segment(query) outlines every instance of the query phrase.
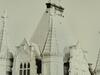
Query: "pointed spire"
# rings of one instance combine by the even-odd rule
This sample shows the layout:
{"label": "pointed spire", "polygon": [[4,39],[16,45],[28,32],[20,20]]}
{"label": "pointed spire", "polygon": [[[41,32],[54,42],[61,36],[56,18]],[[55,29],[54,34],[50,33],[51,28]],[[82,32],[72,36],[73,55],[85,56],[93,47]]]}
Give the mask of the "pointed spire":
{"label": "pointed spire", "polygon": [[5,32],[4,34],[5,30],[6,18],[7,18],[6,13],[4,10],[2,17],[1,15],[2,23],[2,27],[1,25],[2,28],[0,32],[0,52],[1,50],[3,41],[4,37]]}
{"label": "pointed spire", "polygon": [[1,15],[2,23],[2,27],[0,37],[1,38],[0,41],[0,58],[6,59],[4,58],[9,58],[12,53],[9,51],[7,40],[6,27],[5,29],[6,25],[6,20],[7,16],[5,15],[7,15],[6,11],[4,11],[2,17]]}

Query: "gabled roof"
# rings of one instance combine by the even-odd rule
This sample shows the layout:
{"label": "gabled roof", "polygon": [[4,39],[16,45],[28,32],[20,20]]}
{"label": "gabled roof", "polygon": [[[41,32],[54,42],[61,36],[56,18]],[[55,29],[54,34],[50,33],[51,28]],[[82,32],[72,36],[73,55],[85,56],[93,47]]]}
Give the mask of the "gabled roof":
{"label": "gabled roof", "polygon": [[38,51],[39,51],[38,46],[36,44],[32,43],[30,43],[24,38],[20,45],[18,46],[17,47],[16,53],[15,56],[16,58],[20,53],[24,54],[23,53],[26,55],[29,55],[30,56],[32,52],[33,52],[36,57],[40,57],[38,56],[40,55]]}
{"label": "gabled roof", "polygon": [[20,45],[21,46],[29,46],[29,44],[25,38],[24,38]]}
{"label": "gabled roof", "polygon": [[19,53],[22,52],[26,52],[24,53],[29,54],[31,50],[30,51],[30,46],[26,39],[24,38],[20,45],[15,48],[17,49],[15,53],[15,57],[18,56]]}

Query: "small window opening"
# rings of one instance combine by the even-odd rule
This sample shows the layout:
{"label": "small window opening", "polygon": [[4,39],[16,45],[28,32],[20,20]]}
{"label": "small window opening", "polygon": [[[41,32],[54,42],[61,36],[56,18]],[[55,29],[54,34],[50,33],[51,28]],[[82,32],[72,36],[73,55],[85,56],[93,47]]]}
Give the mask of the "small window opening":
{"label": "small window opening", "polygon": [[42,72],[42,63],[40,59],[36,59],[36,63],[37,69],[37,74],[40,75]]}
{"label": "small window opening", "polygon": [[24,63],[24,68],[26,68],[26,63]]}
{"label": "small window opening", "polygon": [[70,65],[69,67],[69,62],[65,62],[64,65],[64,75],[69,75],[69,69]]}

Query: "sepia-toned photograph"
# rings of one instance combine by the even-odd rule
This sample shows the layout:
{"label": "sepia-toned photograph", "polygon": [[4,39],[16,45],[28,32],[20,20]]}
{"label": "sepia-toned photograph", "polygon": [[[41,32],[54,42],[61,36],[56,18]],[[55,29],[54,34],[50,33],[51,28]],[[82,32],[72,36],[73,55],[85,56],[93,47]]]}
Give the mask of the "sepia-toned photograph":
{"label": "sepia-toned photograph", "polygon": [[98,0],[0,0],[0,75],[100,75],[100,1]]}

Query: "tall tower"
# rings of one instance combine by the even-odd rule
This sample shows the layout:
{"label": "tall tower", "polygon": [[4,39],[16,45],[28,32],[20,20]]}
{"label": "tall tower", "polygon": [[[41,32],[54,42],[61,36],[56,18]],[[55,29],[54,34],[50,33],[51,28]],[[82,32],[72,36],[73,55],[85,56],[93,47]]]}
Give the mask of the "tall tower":
{"label": "tall tower", "polygon": [[59,46],[57,42],[56,33],[56,25],[61,25],[61,18],[63,17],[62,13],[63,13],[64,8],[58,5],[60,4],[53,2],[53,0],[50,2],[46,3],[47,8],[46,13],[49,14],[49,28],[47,36],[44,47],[44,50],[43,48],[44,51],[42,51],[43,58],[43,62],[41,63],[43,63],[42,67],[43,65],[42,69],[43,75],[63,75],[64,74],[63,71],[64,73],[63,68],[63,57],[61,53],[63,53],[59,50]]}
{"label": "tall tower", "polygon": [[59,50],[59,46],[57,42],[56,33],[56,27],[57,25],[61,25],[62,24],[62,20],[64,16],[63,15],[64,8],[61,6],[60,5],[58,0],[49,0],[48,4],[47,2],[46,5],[46,10],[43,15],[41,19],[39,24],[38,25],[36,30],[30,41],[31,42],[36,43],[38,46],[39,47],[42,58],[42,75],[61,75],[65,74],[63,72],[63,58],[62,51],[64,50]]}

